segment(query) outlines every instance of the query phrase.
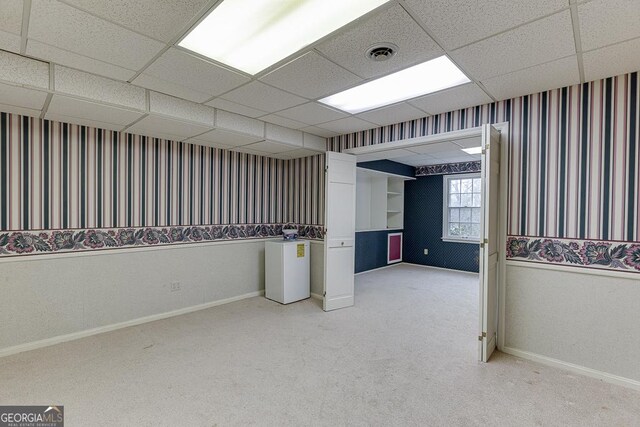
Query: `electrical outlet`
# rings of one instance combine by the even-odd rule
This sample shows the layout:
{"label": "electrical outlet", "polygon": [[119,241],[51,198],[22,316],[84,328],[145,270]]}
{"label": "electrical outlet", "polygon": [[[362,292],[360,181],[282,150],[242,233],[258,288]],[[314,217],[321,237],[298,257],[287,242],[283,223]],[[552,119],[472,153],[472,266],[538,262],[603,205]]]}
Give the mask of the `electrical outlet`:
{"label": "electrical outlet", "polygon": [[428,255],[429,250],[425,248],[423,251],[424,253],[424,255]]}
{"label": "electrical outlet", "polygon": [[181,283],[179,282],[174,282],[170,284],[170,291],[172,292],[176,292],[181,290]]}

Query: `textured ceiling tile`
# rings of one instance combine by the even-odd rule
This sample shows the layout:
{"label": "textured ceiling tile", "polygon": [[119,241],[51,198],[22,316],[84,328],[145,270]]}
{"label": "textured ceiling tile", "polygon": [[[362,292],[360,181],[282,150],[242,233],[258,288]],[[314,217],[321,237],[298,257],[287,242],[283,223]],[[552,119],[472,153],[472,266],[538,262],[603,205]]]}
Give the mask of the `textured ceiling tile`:
{"label": "textured ceiling tile", "polygon": [[319,128],[315,126],[310,126],[308,127],[300,129],[302,130],[307,133],[308,133],[325,138],[329,138],[340,134],[340,132],[338,132],[326,129]]}
{"label": "textured ceiling tile", "polygon": [[[366,21],[357,25],[319,45],[317,49],[331,59],[359,76],[366,78],[381,76],[436,57],[442,55],[443,51],[406,12],[402,7],[397,4],[389,8],[385,9]],[[389,61],[374,61],[368,58],[365,54],[372,45],[381,42],[392,43],[399,47],[397,52]]]}
{"label": "textured ceiling tile", "polygon": [[49,64],[7,52],[0,51],[0,79],[12,83],[32,86],[45,89],[49,89]]}
{"label": "textured ceiling tile", "polygon": [[432,33],[436,37],[442,42],[444,47],[448,49],[454,49],[525,23],[532,20],[552,13],[568,6],[568,0],[528,0],[524,1],[502,0],[477,1],[461,0],[405,0],[407,4]]}
{"label": "textured ceiling tile", "polygon": [[303,147],[303,134],[301,131],[290,129],[285,127],[267,123],[266,128],[265,139],[269,140],[298,146]]}
{"label": "textured ceiling tile", "polygon": [[60,95],[54,95],[47,111],[47,118],[64,116],[68,118],[72,118],[82,120],[82,124],[92,121],[103,123],[109,123],[113,125],[119,125],[114,127],[120,129],[129,124],[142,117],[143,113],[101,104]]}
{"label": "textured ceiling tile", "polygon": [[319,55],[315,52],[311,51],[264,76],[260,80],[287,91],[311,99],[335,93],[361,81],[362,79]]}
{"label": "textured ceiling tile", "polygon": [[0,103],[7,105],[11,105],[34,110],[41,110],[47,97],[47,92],[29,89],[0,83]]}
{"label": "textured ceiling tile", "polygon": [[4,50],[12,52],[19,53],[21,46],[21,36],[17,35],[0,30],[0,50]]}
{"label": "textured ceiling tile", "polygon": [[[324,129],[330,130],[341,134],[354,132],[378,127],[378,125],[372,123],[355,117],[349,117],[321,124],[316,127]],[[314,132],[308,131],[312,133]]]}
{"label": "textured ceiling tile", "polygon": [[179,31],[210,2],[207,0],[109,0],[66,0],[66,2],[123,26],[136,31],[166,42],[177,35]]}
{"label": "textured ceiling tile", "polygon": [[0,27],[3,31],[17,35],[21,35],[23,10],[23,0],[2,0],[0,3]]}
{"label": "textured ceiling tile", "polygon": [[207,99],[237,87],[249,81],[248,77],[204,60],[191,54],[175,48],[171,48],[162,55],[145,70],[144,74],[154,77],[173,84],[179,85],[194,91],[209,95]]}
{"label": "textured ceiling tile", "polygon": [[613,76],[640,70],[640,38],[632,40],[596,50],[583,53],[583,60],[585,76],[585,80],[589,81]]}
{"label": "textured ceiling tile", "polygon": [[193,138],[199,141],[203,141],[215,144],[215,146],[240,146],[256,142],[262,140],[264,137],[259,137],[237,133],[220,129],[216,129]]}
{"label": "textured ceiling tile", "polygon": [[304,123],[308,125],[313,125],[343,118],[349,116],[346,114],[324,106],[315,102],[308,103],[278,112],[277,114],[284,117]]}
{"label": "textured ceiling tile", "polygon": [[290,94],[256,81],[255,81],[232,91],[221,96],[224,99],[269,113],[284,109],[301,104],[307,101],[306,99]]}
{"label": "textured ceiling tile", "polygon": [[271,114],[260,117],[260,120],[270,123],[289,128],[294,129],[299,129],[308,126],[308,124],[300,122],[274,114]]}
{"label": "textured ceiling tile", "polygon": [[305,132],[303,135],[303,146],[306,148],[311,149],[322,152],[326,151],[326,139],[322,137],[311,134]]}
{"label": "textured ceiling tile", "polygon": [[389,106],[361,113],[356,116],[358,117],[379,125],[385,125],[403,122],[419,118],[425,117],[427,114],[421,110],[405,102],[398,104]]}
{"label": "textured ceiling tile", "polygon": [[26,54],[30,56],[49,61],[66,66],[83,70],[95,74],[123,81],[127,81],[135,75],[135,71],[131,70],[98,60],[94,59],[71,52],[30,39],[27,44]]}
{"label": "textured ceiling tile", "polygon": [[162,114],[187,121],[190,121],[212,126],[214,125],[215,110],[213,108],[174,97],[154,92],[150,92],[150,112]]}
{"label": "textured ceiling tile", "polygon": [[106,21],[57,1],[51,0],[40,0],[32,2],[28,37],[81,55],[111,63],[125,68],[138,70],[164,48],[164,44]]}
{"label": "textured ceiling tile", "polygon": [[481,80],[565,57],[576,53],[573,35],[573,29],[569,10],[565,11],[490,38],[457,50],[451,53],[452,58],[468,72],[471,77]]}
{"label": "textured ceiling tile", "polygon": [[270,141],[262,141],[246,146],[247,149],[269,154],[281,153],[285,152],[290,151],[297,147],[290,145],[278,142]]}
{"label": "textured ceiling tile", "polygon": [[146,99],[145,90],[130,84],[117,81],[97,76],[70,68],[59,66],[55,66],[54,71],[55,91],[109,103],[136,109],[141,110],[146,110]]}
{"label": "textured ceiling tile", "polygon": [[169,119],[161,116],[149,115],[125,130],[130,133],[145,135],[179,141],[187,139],[211,130],[211,127],[201,125],[192,123],[188,123],[178,120]]}
{"label": "textured ceiling tile", "polygon": [[430,114],[437,114],[488,103],[493,100],[474,83],[467,84],[431,94],[408,101],[413,105]]}
{"label": "textured ceiling tile", "polygon": [[496,99],[500,100],[507,99],[580,83],[580,77],[576,55],[559,60],[481,81],[484,86]]}
{"label": "textured ceiling tile", "polygon": [[226,111],[235,113],[249,117],[256,118],[267,114],[266,112],[253,108],[249,107],[230,101],[220,98],[216,98],[206,103],[208,105]]}
{"label": "textured ceiling tile", "polygon": [[170,82],[145,74],[141,74],[131,82],[135,85],[150,89],[159,92],[182,98],[191,101],[200,103],[205,101],[211,97],[209,94],[204,93],[190,89],[186,87]]}
{"label": "textured ceiling tile", "polygon": [[640,2],[636,0],[596,0],[578,5],[578,12],[582,49],[587,51],[634,38],[640,37]]}
{"label": "textured ceiling tile", "polygon": [[218,128],[229,130],[244,134],[256,136],[261,138],[264,137],[265,125],[262,121],[250,118],[221,110],[217,110],[215,126]]}

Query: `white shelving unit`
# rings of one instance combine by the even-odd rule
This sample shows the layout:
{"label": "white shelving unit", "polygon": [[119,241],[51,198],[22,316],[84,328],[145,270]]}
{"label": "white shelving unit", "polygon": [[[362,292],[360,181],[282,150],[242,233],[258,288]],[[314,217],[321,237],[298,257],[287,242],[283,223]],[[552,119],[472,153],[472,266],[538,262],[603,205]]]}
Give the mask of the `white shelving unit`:
{"label": "white shelving unit", "polygon": [[357,167],[356,202],[356,231],[367,231],[403,228],[404,194],[404,181],[416,179],[409,177]]}

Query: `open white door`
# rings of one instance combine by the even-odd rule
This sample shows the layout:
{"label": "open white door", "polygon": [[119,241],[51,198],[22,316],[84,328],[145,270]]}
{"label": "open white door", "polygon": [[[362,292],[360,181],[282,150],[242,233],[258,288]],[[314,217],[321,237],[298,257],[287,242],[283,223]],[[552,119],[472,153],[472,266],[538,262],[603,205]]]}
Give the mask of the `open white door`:
{"label": "open white door", "polygon": [[479,261],[480,285],[480,307],[479,360],[487,363],[496,346],[496,342],[498,315],[498,269],[499,251],[502,244],[499,239],[500,179],[500,132],[490,125],[484,125],[482,131],[482,203],[480,256]]}
{"label": "open white door", "polygon": [[356,156],[348,154],[332,152],[326,152],[326,201],[325,230],[324,283],[323,310],[329,311],[354,305],[354,266],[355,244],[356,194]]}

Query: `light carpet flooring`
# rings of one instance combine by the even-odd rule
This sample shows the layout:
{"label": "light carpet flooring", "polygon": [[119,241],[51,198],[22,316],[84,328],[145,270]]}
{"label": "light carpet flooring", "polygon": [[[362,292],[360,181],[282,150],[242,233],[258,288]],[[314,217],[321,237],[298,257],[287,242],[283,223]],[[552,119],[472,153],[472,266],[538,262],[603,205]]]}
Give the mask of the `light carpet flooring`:
{"label": "light carpet flooring", "polygon": [[325,314],[315,299],[284,306],[259,297],[0,359],[0,404],[64,404],[67,426],[203,426],[288,425],[365,426],[537,425],[580,426],[597,425],[640,426],[640,392],[497,353],[488,364],[477,363],[477,275],[401,265],[356,276],[356,306]]}

